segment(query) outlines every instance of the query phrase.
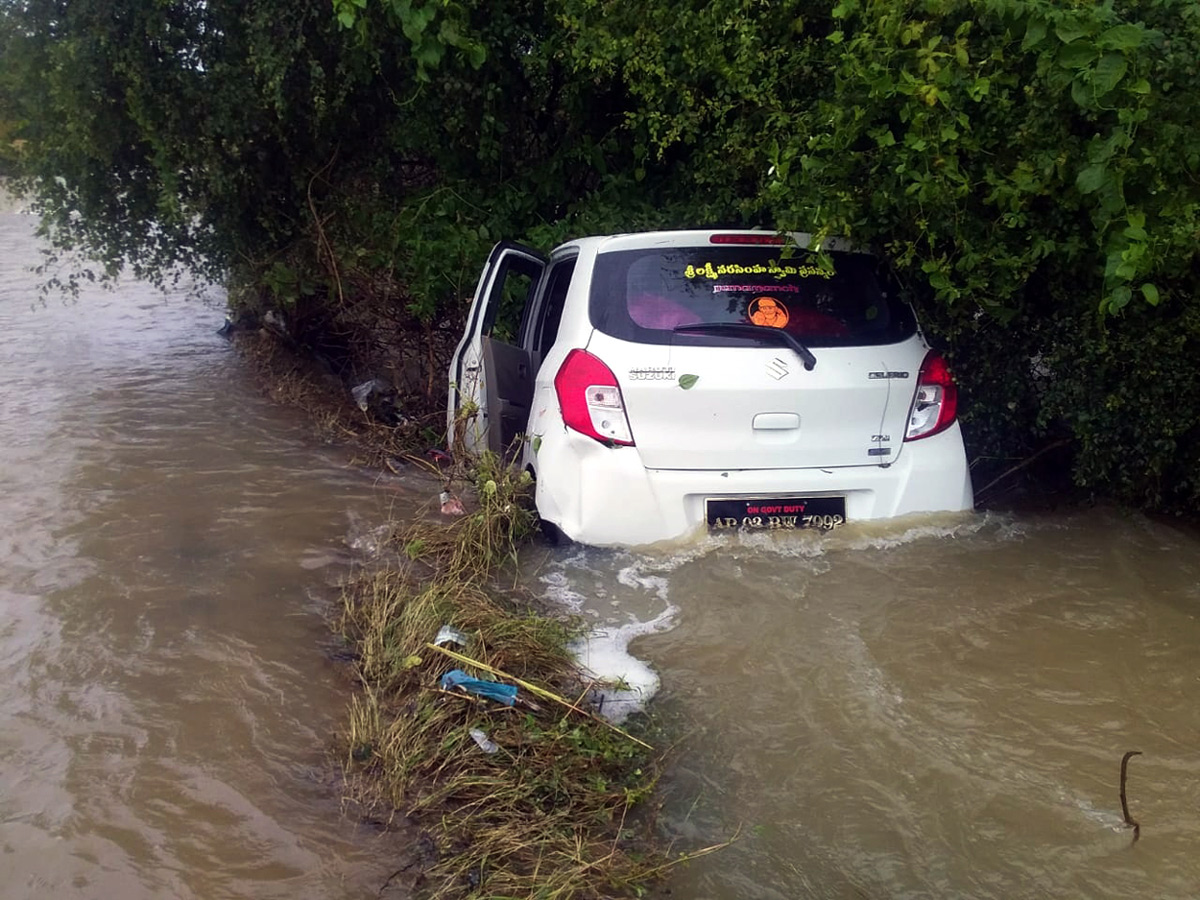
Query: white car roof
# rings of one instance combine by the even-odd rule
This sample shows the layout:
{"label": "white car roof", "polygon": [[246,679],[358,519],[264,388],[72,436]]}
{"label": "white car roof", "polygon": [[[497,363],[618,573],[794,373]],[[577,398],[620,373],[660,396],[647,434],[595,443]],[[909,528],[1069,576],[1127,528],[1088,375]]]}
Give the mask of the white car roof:
{"label": "white car roof", "polygon": [[[568,242],[555,249],[554,254],[568,250],[583,252],[609,252],[660,247],[677,247],[712,246],[737,246],[737,243],[715,243],[710,240],[715,235],[769,237],[776,233],[761,229],[705,229],[701,230],[680,230],[647,232],[585,237]],[[848,241],[838,238],[828,238],[823,245],[824,250],[847,251],[852,249]],[[807,248],[812,242],[812,234],[793,231],[790,236],[800,248]]]}

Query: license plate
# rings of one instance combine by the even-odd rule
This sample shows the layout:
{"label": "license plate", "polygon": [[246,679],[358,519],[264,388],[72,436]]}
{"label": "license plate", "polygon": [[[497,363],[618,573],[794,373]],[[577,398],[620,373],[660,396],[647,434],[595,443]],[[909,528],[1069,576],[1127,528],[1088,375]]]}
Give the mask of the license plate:
{"label": "license plate", "polygon": [[808,529],[828,530],[845,524],[845,497],[796,497],[763,499],[706,499],[706,514],[709,528],[715,531],[738,530],[759,530],[774,531]]}

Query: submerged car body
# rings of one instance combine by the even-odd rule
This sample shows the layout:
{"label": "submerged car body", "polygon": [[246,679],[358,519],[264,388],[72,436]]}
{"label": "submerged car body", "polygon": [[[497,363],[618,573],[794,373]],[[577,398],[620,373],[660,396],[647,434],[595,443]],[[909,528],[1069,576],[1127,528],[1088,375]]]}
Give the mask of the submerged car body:
{"label": "submerged car body", "polygon": [[[694,530],[827,528],[857,520],[886,518],[912,512],[971,509],[973,496],[956,410],[957,391],[941,357],[930,351],[907,304],[900,299],[881,260],[834,243],[810,253],[808,236],[725,230],[661,232],[586,238],[565,244],[547,256],[506,242],[493,249],[477,289],[465,332],[451,362],[447,421],[454,442],[467,449],[514,453],[536,478],[536,502],[541,519],[574,540],[596,545],[637,545],[675,538]],[[506,312],[521,319],[510,334],[497,325]]]}

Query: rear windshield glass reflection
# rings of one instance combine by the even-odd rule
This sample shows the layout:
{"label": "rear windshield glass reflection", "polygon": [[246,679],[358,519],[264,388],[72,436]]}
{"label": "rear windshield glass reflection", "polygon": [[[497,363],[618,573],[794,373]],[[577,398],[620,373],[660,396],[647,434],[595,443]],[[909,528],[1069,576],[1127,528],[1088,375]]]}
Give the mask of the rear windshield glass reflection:
{"label": "rear windshield glass reflection", "polygon": [[[899,301],[881,262],[871,255],[833,252],[823,260],[802,250],[785,257],[777,247],[699,247],[614,252],[598,255],[590,306],[593,325],[616,337],[646,343],[665,343],[680,338],[672,331],[679,326],[713,323],[742,323],[786,330],[812,346],[892,343],[910,337],[916,324],[907,305]],[[728,340],[718,337],[688,337],[689,342],[721,344]]]}

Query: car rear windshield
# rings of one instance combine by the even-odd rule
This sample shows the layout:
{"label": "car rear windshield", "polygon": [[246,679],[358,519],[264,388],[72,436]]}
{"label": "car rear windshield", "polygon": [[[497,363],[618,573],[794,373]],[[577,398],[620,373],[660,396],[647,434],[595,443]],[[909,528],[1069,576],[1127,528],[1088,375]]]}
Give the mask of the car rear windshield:
{"label": "car rear windshield", "polygon": [[898,296],[880,259],[863,253],[833,252],[825,256],[833,265],[822,265],[816,254],[794,249],[789,256],[778,247],[661,248],[602,253],[597,256],[589,307],[593,325],[610,336],[642,343],[668,343],[685,339],[689,343],[728,344],[729,337],[676,334],[676,327],[713,323],[743,323],[785,329],[809,346],[881,345],[905,340],[915,332],[916,324],[910,308]]}

